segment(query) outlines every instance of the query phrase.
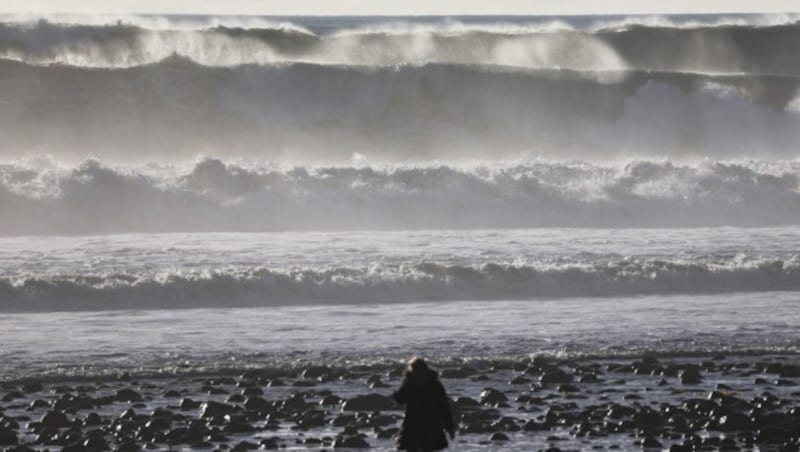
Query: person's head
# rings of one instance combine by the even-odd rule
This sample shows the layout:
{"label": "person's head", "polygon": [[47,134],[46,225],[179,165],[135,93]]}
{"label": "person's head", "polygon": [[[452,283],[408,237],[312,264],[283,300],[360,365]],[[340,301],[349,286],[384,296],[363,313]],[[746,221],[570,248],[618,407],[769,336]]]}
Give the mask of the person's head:
{"label": "person's head", "polygon": [[404,375],[410,379],[419,381],[424,380],[430,377],[431,371],[424,359],[415,356],[409,361],[405,371]]}

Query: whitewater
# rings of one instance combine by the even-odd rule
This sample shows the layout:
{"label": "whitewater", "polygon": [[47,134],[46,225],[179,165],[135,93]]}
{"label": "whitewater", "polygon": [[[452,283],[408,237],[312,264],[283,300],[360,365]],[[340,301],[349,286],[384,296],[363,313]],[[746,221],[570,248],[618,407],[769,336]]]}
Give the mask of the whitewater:
{"label": "whitewater", "polygon": [[416,352],[443,362],[549,354],[563,357],[710,354],[798,353],[800,284],[800,20],[796,14],[650,17],[402,17],[0,16],[0,373],[11,376],[75,376],[117,372],[168,373],[298,363],[394,362]]}

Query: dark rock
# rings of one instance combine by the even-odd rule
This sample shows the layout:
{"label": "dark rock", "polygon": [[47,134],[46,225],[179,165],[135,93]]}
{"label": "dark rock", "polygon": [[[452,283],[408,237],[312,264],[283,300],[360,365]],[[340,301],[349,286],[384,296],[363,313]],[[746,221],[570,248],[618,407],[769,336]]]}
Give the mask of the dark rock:
{"label": "dark rock", "polygon": [[180,403],[179,408],[182,410],[189,410],[196,409],[200,406],[200,402],[197,402],[189,398],[183,398]]}
{"label": "dark rock", "polygon": [[573,376],[570,374],[557,367],[551,367],[546,369],[545,369],[540,377],[540,383],[545,384],[552,384],[571,383],[573,380]]}
{"label": "dark rock", "polygon": [[109,449],[109,446],[106,440],[103,437],[95,436],[86,439],[82,444],[83,450],[93,450],[100,451]]}
{"label": "dark rock", "polygon": [[44,415],[40,422],[41,422],[42,427],[49,428],[57,429],[69,427],[72,424],[65,414],[59,411],[54,411],[49,412]]}
{"label": "dark rock", "polygon": [[302,377],[307,379],[324,380],[330,378],[333,372],[329,367],[325,366],[313,366],[303,370]]}
{"label": "dark rock", "polygon": [[238,443],[230,449],[233,451],[241,451],[254,450],[259,448],[259,446],[253,443],[247,442],[248,441],[243,441]]}
{"label": "dark rock", "polygon": [[132,389],[127,388],[125,389],[118,390],[115,396],[115,400],[122,402],[139,402],[143,400],[140,394]]}
{"label": "dark rock", "polygon": [[558,387],[557,391],[561,393],[570,393],[579,392],[579,388],[577,386],[570,384],[563,384]]}
{"label": "dark rock", "polygon": [[369,448],[370,446],[368,442],[363,438],[359,436],[349,436],[345,437],[338,437],[335,442],[334,445],[335,448]]}
{"label": "dark rock", "polygon": [[688,366],[681,374],[680,378],[682,384],[699,384],[702,380],[700,372],[698,366]]}
{"label": "dark rock", "polygon": [[508,400],[507,396],[502,392],[498,390],[491,388],[485,388],[480,395],[480,403],[488,405],[495,405],[507,402]]}
{"label": "dark rock", "polygon": [[30,381],[22,385],[22,391],[26,393],[33,393],[42,391],[44,389],[42,383],[38,381]]}
{"label": "dark rock", "polygon": [[645,448],[658,448],[658,449],[662,448],[662,444],[654,438],[652,437],[646,437],[642,442],[642,447]]}
{"label": "dark rock", "polygon": [[368,394],[356,396],[344,403],[343,410],[348,411],[374,411],[393,410],[398,408],[394,401],[389,397],[378,394]]}
{"label": "dark rock", "polygon": [[84,426],[96,426],[104,424],[102,419],[98,414],[93,412],[88,415],[87,416],[83,422]]}
{"label": "dark rock", "polygon": [[453,368],[449,368],[441,369],[440,374],[440,378],[451,379],[455,379],[468,378],[478,373],[476,369],[471,367],[465,366],[466,367]]}
{"label": "dark rock", "polygon": [[467,397],[458,397],[454,402],[454,406],[459,410],[465,410],[476,409],[480,407],[480,402],[474,399]]}
{"label": "dark rock", "polygon": [[162,397],[165,398],[177,398],[181,396],[181,394],[179,391],[173,390],[169,390],[165,392]]}
{"label": "dark rock", "polygon": [[340,404],[340,403],[344,400],[339,397],[335,395],[330,395],[323,397],[321,401],[320,400],[320,405],[325,406],[335,406]]}
{"label": "dark rock", "polygon": [[202,404],[200,417],[203,418],[221,417],[231,413],[235,411],[235,407],[224,403],[212,401],[209,401]]}
{"label": "dark rock", "polygon": [[18,444],[18,439],[16,433],[12,430],[8,428],[4,427],[0,427],[0,446],[13,446]]}
{"label": "dark rock", "polygon": [[491,441],[508,441],[510,437],[502,433],[498,432],[493,434],[490,438]]}
{"label": "dark rock", "polygon": [[249,411],[261,412],[270,408],[272,404],[263,398],[258,396],[254,396],[247,399],[244,404],[244,408]]}

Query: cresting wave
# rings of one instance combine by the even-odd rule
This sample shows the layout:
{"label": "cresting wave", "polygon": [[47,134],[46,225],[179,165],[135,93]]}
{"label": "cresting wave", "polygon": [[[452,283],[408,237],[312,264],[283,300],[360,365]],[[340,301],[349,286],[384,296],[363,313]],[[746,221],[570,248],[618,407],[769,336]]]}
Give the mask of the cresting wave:
{"label": "cresting wave", "polygon": [[586,28],[575,28],[564,22],[519,23],[488,20],[482,23],[464,23],[454,20],[425,23],[382,21],[348,25],[346,20],[315,33],[301,24],[252,20],[244,23],[207,22],[193,27],[181,26],[169,19],[110,23],[63,23],[44,20],[0,23],[0,57],[41,65],[53,64],[96,67],[130,67],[155,63],[171,55],[179,55],[205,65],[222,66],[284,62],[369,66],[436,63],[501,65],[531,68],[561,68],[603,70],[637,69],[663,71],[774,74],[800,74],[800,65],[795,57],[800,35],[800,23],[787,17],[787,22],[760,24],[736,23],[702,24],[678,26],[666,20],[651,22],[624,21]]}
{"label": "cresting wave", "polygon": [[716,157],[731,158],[756,155],[761,158],[795,157],[800,141],[800,78],[795,76],[694,74],[640,71],[575,71],[560,69],[519,70],[482,65],[433,64],[421,66],[373,67],[306,64],[207,67],[176,56],[157,63],[125,69],[91,69],[82,67],[38,66],[0,59],[0,127],[4,141],[0,155],[15,156],[33,152],[51,152],[62,158],[93,155],[114,161],[171,160],[202,154],[247,156],[279,161],[343,163],[356,151],[379,161],[469,160],[489,154],[498,159],[529,150],[546,157],[603,160],[620,156]]}
{"label": "cresting wave", "polygon": [[4,214],[0,232],[5,235],[115,233],[124,232],[332,230],[563,227],[629,227],[774,226],[800,223],[800,162],[750,161],[736,163],[708,160],[695,164],[678,164],[665,161],[636,161],[620,166],[549,162],[536,160],[462,167],[443,165],[405,166],[282,167],[273,165],[233,163],[207,158],[183,170],[178,166],[111,167],[93,159],[74,167],[56,167],[48,160],[0,165],[0,209]]}
{"label": "cresting wave", "polygon": [[439,264],[434,262],[360,268],[296,269],[278,271],[265,268],[240,268],[187,271],[163,271],[156,273],[138,273],[54,275],[11,275],[0,277],[0,310],[7,312],[91,310],[259,307],[280,305],[388,303],[430,301],[546,299],[558,298],[619,296],[662,294],[705,294],[786,290],[800,290],[800,259],[771,260],[739,258],[727,261],[691,262],[654,260],[622,260],[603,263],[521,265],[493,263],[472,266]]}

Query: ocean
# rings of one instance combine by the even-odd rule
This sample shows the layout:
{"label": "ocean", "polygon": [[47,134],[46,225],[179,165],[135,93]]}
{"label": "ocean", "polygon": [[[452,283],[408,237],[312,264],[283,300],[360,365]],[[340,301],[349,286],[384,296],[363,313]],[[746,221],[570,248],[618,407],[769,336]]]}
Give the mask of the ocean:
{"label": "ocean", "polygon": [[798,15],[690,15],[686,16],[458,17],[7,16],[0,23],[0,369],[3,378],[72,378],[120,374],[167,375],[276,366],[396,363],[418,353],[441,365],[536,356],[612,359],[646,356],[796,355],[800,342],[800,24]]}

